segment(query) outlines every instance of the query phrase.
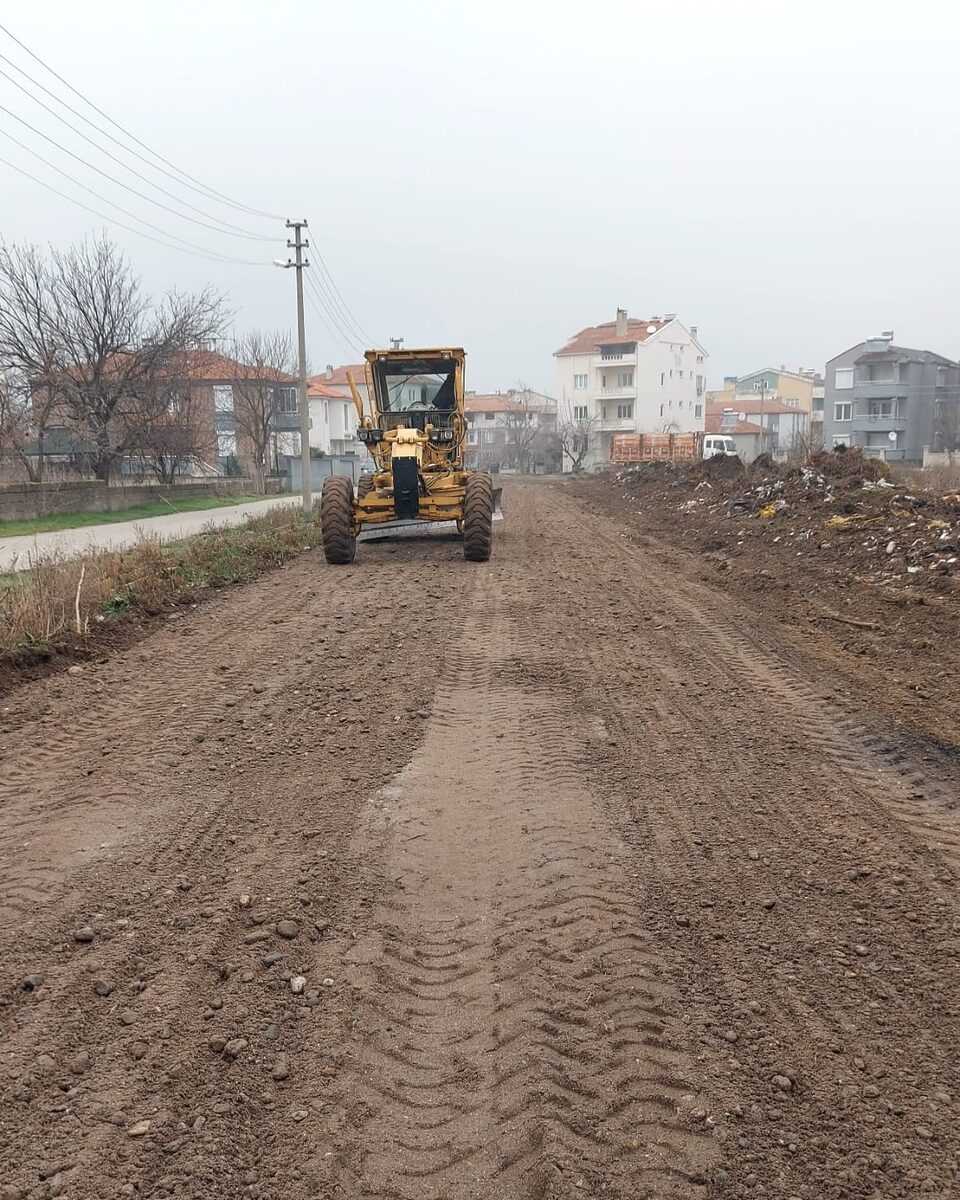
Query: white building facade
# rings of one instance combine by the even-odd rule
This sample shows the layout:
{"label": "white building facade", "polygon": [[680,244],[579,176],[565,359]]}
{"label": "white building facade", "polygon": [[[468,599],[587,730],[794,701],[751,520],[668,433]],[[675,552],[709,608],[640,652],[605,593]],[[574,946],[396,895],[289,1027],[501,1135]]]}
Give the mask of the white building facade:
{"label": "white building facade", "polygon": [[557,362],[558,428],[576,426],[590,444],[582,465],[587,470],[599,469],[610,461],[611,438],[616,433],[692,432],[704,430],[707,353],[698,340],[696,326],[687,328],[672,314],[642,320],[630,319],[626,311],[619,308],[615,321],[589,327],[572,337],[555,355]]}

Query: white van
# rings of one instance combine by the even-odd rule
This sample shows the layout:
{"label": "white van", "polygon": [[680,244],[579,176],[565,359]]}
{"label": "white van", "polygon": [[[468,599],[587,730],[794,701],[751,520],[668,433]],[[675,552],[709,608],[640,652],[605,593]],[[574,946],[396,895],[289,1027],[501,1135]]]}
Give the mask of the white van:
{"label": "white van", "polygon": [[718,456],[736,456],[738,452],[733,438],[729,436],[706,434],[703,440],[702,458],[707,459]]}

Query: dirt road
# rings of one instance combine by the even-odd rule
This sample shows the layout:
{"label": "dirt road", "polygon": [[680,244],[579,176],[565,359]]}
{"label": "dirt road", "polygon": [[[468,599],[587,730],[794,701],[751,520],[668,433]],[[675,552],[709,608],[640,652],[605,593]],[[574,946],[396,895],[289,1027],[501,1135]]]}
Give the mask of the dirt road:
{"label": "dirt road", "polygon": [[875,703],[871,683],[757,607],[714,591],[696,558],[639,547],[620,526],[553,485],[513,487],[490,565],[465,565],[455,541],[364,544],[354,567],[331,569],[310,553],[261,583],[225,594],[105,662],[12,692],[2,710],[0,1196],[521,1200],[741,1197],[951,1197],[960,1189],[957,755],[950,745],[904,734]]}

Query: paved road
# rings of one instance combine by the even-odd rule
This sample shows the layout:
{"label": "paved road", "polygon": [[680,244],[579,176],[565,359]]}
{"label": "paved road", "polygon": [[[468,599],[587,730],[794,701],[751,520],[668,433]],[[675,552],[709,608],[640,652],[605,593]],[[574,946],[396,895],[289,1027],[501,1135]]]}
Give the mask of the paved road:
{"label": "paved road", "polygon": [[558,485],[515,487],[488,564],[466,563],[454,538],[365,540],[352,566],[326,567],[318,551],[151,627],[140,642],[5,695],[0,706],[0,1193],[37,1200],[175,1196],[190,1200],[903,1200],[956,1198],[960,1084],[955,808],[936,802],[947,784],[960,795],[953,755],[887,721],[875,698],[892,672],[887,662],[840,664],[835,651],[781,620],[780,593],[727,594],[697,549],[633,540],[624,520],[589,510]]}
{"label": "paved road", "polygon": [[210,524],[225,525],[239,524],[249,516],[265,512],[279,505],[295,502],[288,495],[250,503],[191,512],[177,513],[133,521],[120,521],[94,526],[24,536],[0,537],[0,574],[28,566],[32,560],[54,553],[75,555],[92,548],[118,549],[133,545],[144,536],[169,540],[195,533]]}

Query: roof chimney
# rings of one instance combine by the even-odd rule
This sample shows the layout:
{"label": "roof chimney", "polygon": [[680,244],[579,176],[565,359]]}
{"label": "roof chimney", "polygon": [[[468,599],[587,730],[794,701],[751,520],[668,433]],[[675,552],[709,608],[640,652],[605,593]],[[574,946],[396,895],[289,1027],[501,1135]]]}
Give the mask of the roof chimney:
{"label": "roof chimney", "polygon": [[880,333],[882,337],[887,339],[892,342],[894,337],[894,330],[885,330]]}
{"label": "roof chimney", "polygon": [[329,380],[333,378],[333,368],[332,364],[326,364],[325,379]]}
{"label": "roof chimney", "polygon": [[689,330],[692,338],[695,339],[697,338],[698,330],[698,325],[691,325]]}
{"label": "roof chimney", "polygon": [[664,320],[668,322],[672,321],[676,319],[676,313],[666,313],[664,316]]}
{"label": "roof chimney", "polygon": [[628,317],[627,310],[622,308],[618,308],[616,316],[616,336],[619,338],[625,338],[627,335],[627,323]]}

